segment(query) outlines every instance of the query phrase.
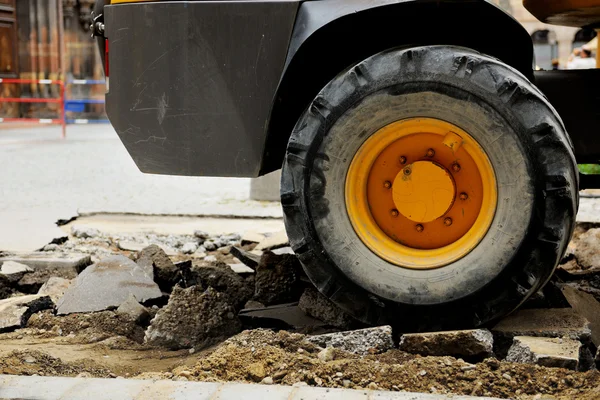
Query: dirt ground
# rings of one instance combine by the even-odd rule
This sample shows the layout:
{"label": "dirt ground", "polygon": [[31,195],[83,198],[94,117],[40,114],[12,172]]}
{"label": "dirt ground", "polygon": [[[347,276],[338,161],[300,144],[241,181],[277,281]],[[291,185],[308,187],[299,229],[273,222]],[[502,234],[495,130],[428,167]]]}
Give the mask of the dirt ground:
{"label": "dirt ground", "polygon": [[582,373],[561,369],[503,362],[490,358],[476,365],[450,357],[423,357],[394,350],[378,355],[359,356],[337,350],[327,359],[319,359],[318,354],[320,349],[303,340],[303,335],[263,330],[246,331],[213,348],[192,354],[187,350],[174,352],[147,347],[123,337],[113,337],[93,343],[82,344],[83,335],[58,336],[55,332],[33,328],[0,335],[0,374],[102,377],[144,379],[166,379],[220,382],[225,381],[262,382],[290,385],[301,382],[315,386],[451,394],[475,395],[522,399],[547,399],[577,399],[588,400],[600,398],[600,373],[596,371]]}

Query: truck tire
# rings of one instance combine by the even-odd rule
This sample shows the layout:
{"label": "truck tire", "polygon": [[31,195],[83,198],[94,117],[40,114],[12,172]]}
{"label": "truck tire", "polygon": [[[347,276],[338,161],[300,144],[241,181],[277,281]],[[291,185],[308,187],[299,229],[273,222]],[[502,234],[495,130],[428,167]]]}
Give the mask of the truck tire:
{"label": "truck tire", "polygon": [[560,117],[537,88],[515,69],[493,58],[465,48],[444,46],[391,49],[373,56],[344,71],[327,84],[300,117],[290,137],[282,172],[281,195],[285,224],[291,244],[312,283],[328,298],[359,320],[371,324],[391,324],[405,331],[476,328],[512,312],[548,281],[564,253],[574,228],[578,202],[578,173],[571,143]]}

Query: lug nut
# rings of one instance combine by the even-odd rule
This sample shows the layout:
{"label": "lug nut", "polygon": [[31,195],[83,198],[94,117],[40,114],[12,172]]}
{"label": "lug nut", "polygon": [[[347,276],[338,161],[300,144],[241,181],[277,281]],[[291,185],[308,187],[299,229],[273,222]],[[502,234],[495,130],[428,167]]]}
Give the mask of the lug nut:
{"label": "lug nut", "polygon": [[411,174],[411,169],[409,168],[405,168],[404,171],[404,175],[408,175],[407,176]]}
{"label": "lug nut", "polygon": [[384,188],[389,189],[392,187],[392,183],[389,181],[385,181],[384,184]]}
{"label": "lug nut", "polygon": [[463,192],[464,193],[461,193],[459,197],[461,201],[462,200],[464,201],[467,200],[469,198],[468,194]]}
{"label": "lug nut", "polygon": [[406,164],[407,160],[408,159],[404,156],[401,156],[399,159],[399,160],[402,165]]}
{"label": "lug nut", "polygon": [[392,212],[391,213],[392,217],[398,217],[399,215],[399,214],[398,210],[394,209],[390,211]]}
{"label": "lug nut", "polygon": [[417,232],[423,232],[424,228],[423,225],[419,224],[417,224],[416,227]]}
{"label": "lug nut", "polygon": [[444,223],[447,226],[451,226],[453,224],[453,220],[450,218],[445,218]]}
{"label": "lug nut", "polygon": [[426,153],[426,156],[430,158],[435,156],[435,150],[433,149],[428,149]]}
{"label": "lug nut", "polygon": [[455,163],[453,164],[452,165],[452,169],[454,172],[458,172],[462,169],[461,168],[460,164],[456,163]]}

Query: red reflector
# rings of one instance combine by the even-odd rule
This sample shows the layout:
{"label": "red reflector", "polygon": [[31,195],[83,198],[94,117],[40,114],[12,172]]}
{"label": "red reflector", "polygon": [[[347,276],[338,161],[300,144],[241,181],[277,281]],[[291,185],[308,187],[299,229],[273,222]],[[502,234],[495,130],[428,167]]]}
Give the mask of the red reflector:
{"label": "red reflector", "polygon": [[105,73],[106,77],[109,77],[109,43],[108,39],[105,39]]}

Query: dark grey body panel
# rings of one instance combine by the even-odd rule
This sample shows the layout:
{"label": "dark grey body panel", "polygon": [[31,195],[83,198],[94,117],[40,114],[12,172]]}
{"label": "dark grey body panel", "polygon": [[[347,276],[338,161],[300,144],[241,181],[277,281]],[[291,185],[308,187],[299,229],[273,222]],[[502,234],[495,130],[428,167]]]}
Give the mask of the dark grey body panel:
{"label": "dark grey body panel", "polygon": [[[288,138],[297,118],[324,85],[345,68],[379,51],[400,45],[452,44],[465,46],[495,56],[534,79],[531,63],[533,51],[529,35],[514,19],[488,2],[481,0],[399,0],[231,1],[169,1],[105,6],[106,35],[110,44],[110,91],[107,95],[107,113],[120,138],[142,172],[177,175],[253,177],[280,168]],[[581,102],[594,101],[596,96],[561,96],[561,79],[553,79],[553,71],[537,75],[542,89],[563,115],[567,129],[575,140],[576,155],[587,162],[599,159],[600,147],[588,145],[587,127],[577,121],[597,124],[597,113],[577,105]],[[570,77],[577,80],[577,87],[585,87],[591,75],[572,71]],[[419,36],[420,42],[410,35],[424,22],[429,30]],[[485,25],[490,27],[492,36],[483,35]],[[506,35],[497,38],[499,29]]]}
{"label": "dark grey body panel", "polygon": [[256,176],[259,172],[265,140],[266,127],[274,95],[283,70],[290,38],[298,6],[296,1],[205,2],[179,1],[124,4],[105,7],[106,36],[109,40],[110,90],[107,94],[107,114],[123,143],[142,172],[161,174],[217,176]]}

